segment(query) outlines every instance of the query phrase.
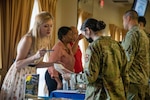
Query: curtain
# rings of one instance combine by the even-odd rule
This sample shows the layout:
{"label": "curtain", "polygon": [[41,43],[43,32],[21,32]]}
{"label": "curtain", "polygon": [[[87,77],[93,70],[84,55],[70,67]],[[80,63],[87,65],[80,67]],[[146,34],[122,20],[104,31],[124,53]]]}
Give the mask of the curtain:
{"label": "curtain", "polygon": [[[0,15],[0,70],[2,69],[2,35],[1,37],[2,31],[2,19]],[[2,9],[2,4],[0,0],[0,13],[1,15]],[[1,73],[0,76],[0,89],[1,87],[1,83],[2,85],[1,78]]]}
{"label": "curtain", "polygon": [[[78,27],[81,28],[81,26],[85,19],[86,20],[88,18],[92,17],[92,14],[85,11],[81,9],[78,9],[78,15],[77,13],[78,19]],[[89,44],[84,37],[81,41],[80,39],[81,43],[81,45],[80,45],[82,48],[81,47],[82,55],[86,55],[85,54],[85,52]],[[84,66],[84,62],[85,60],[84,56],[82,56],[82,61],[83,61],[82,65]]]}
{"label": "curtain", "polygon": [[3,79],[5,75],[9,68],[13,62],[16,56],[16,51],[17,45],[22,36],[28,32],[30,21],[30,19],[32,11],[34,0],[0,0],[0,13],[1,17],[0,22],[1,28],[0,32],[1,40],[1,47],[0,49],[2,56],[0,56],[0,62],[2,62],[2,69],[0,71]]}
{"label": "curtain", "polygon": [[[83,21],[86,20],[88,18],[92,17],[92,14],[89,13],[84,11],[85,10],[78,9],[78,19],[81,19],[81,23],[85,22]],[[84,46],[85,50],[86,49],[89,43],[84,39],[83,38]]]}
{"label": "curtain", "polygon": [[122,40],[123,40],[127,32],[128,31],[123,29],[121,30],[122,32]]}
{"label": "curtain", "polygon": [[112,38],[113,39],[117,41],[122,41],[125,36],[125,34],[127,31],[113,24],[109,24],[109,31],[110,35]]}
{"label": "curtain", "polygon": [[[2,25],[2,16],[0,16],[0,68],[1,70],[2,66],[2,28],[3,30]],[[2,2],[0,0],[0,15],[2,14]],[[1,79],[0,82],[1,84]]]}
{"label": "curtain", "polygon": [[[81,21],[82,23],[85,22],[83,21],[92,16],[91,14],[80,9],[78,11],[79,14],[78,15],[79,17],[77,18],[81,18]],[[87,48],[89,43],[85,40],[85,37],[83,40],[84,44],[84,48],[86,51],[86,47]]]}
{"label": "curtain", "polygon": [[52,48],[54,46],[56,39],[56,32],[55,34],[56,30],[55,31],[56,27],[56,19],[55,21],[56,17],[56,6],[57,0],[40,0],[38,1],[39,5],[39,11],[47,11],[51,13],[54,18],[54,26],[53,31],[51,35],[50,41],[51,43],[49,47],[50,48]]}

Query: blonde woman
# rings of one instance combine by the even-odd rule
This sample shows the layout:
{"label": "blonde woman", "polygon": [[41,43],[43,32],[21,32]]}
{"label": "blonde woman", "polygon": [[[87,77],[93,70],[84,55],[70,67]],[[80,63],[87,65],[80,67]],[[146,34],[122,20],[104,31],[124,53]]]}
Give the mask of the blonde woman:
{"label": "blonde woman", "polygon": [[25,79],[25,75],[28,74],[36,74],[36,68],[44,67],[48,67],[53,65],[53,62],[43,62],[43,58],[47,51],[49,43],[49,38],[53,28],[53,18],[51,14],[47,12],[44,11],[40,13],[35,17],[35,22],[33,27],[31,31],[24,35],[20,41],[17,48],[17,55],[15,61],[11,66],[8,72],[7,73],[1,88],[0,100],[22,100],[24,99],[25,85],[24,87]]}

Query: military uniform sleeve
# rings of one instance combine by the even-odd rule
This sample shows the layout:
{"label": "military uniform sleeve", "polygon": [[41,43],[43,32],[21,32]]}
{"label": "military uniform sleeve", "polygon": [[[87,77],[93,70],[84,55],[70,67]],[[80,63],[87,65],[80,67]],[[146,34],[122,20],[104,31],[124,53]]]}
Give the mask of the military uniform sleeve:
{"label": "military uniform sleeve", "polygon": [[124,51],[121,45],[120,48],[121,49],[120,52],[121,50],[122,60],[121,58],[122,62],[121,70],[121,74],[123,81],[123,83],[125,87],[125,92],[127,93],[129,86],[130,81],[129,80],[129,69],[126,56]]}
{"label": "military uniform sleeve", "polygon": [[99,50],[96,45],[97,44],[93,44],[92,48],[90,45],[89,47],[86,51],[85,62],[85,66],[84,73],[86,74],[87,78],[87,83],[94,83],[97,79],[99,75],[100,67],[100,59]]}
{"label": "military uniform sleeve", "polygon": [[138,40],[136,36],[134,35],[136,34],[134,34],[130,32],[128,33],[127,34],[125,38],[122,42],[122,45],[125,51],[126,56],[129,64],[130,67],[132,63],[137,49],[138,47],[137,42],[138,44]]}
{"label": "military uniform sleeve", "polygon": [[100,63],[98,53],[99,50],[96,49],[96,45],[95,48],[94,48],[90,46],[89,46],[86,51],[85,58],[85,62],[84,73],[80,74],[72,74],[71,76],[71,80],[72,80],[76,83],[87,83],[85,84],[93,83],[97,80],[99,73],[99,69]]}

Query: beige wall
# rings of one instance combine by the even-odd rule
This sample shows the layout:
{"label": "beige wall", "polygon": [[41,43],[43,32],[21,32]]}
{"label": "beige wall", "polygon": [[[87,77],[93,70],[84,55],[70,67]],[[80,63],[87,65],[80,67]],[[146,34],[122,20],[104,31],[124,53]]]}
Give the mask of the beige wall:
{"label": "beige wall", "polygon": [[[145,14],[145,17],[147,21],[146,28],[147,31],[148,29],[150,33],[150,5],[149,3],[147,10]],[[120,14],[120,16],[124,14],[123,13],[127,10],[130,9],[132,5],[128,7],[127,6],[125,7],[120,8],[119,12]],[[123,22],[121,21],[120,21],[121,23]]]}
{"label": "beige wall", "polygon": [[98,0],[94,0],[93,15],[93,17],[97,19],[102,20],[106,23],[107,27],[106,28],[106,34],[108,31],[109,26],[107,25],[112,24],[114,24],[120,26],[122,26],[122,24],[120,24],[120,16],[118,12],[119,12],[119,8],[117,6],[113,5],[107,0],[105,0],[105,2],[103,8],[101,8],[97,1]]}
{"label": "beige wall", "polygon": [[59,28],[59,27],[64,26],[70,26],[78,24],[77,23],[77,1],[79,0],[57,0],[56,16],[56,30],[60,29]]}
{"label": "beige wall", "polygon": [[[114,24],[120,27],[124,27],[122,25],[122,16],[125,11],[129,9],[131,9],[132,4],[128,5],[126,5],[120,4],[120,6],[116,6],[119,4],[112,4],[109,0],[105,0],[104,6],[102,9],[99,5],[99,1],[98,3],[99,0],[94,0],[93,4],[93,8],[92,6],[87,6],[88,8],[86,9],[92,9],[92,11],[90,10],[86,10],[91,12],[90,13],[94,13],[93,14],[93,18],[95,18],[99,20],[103,20],[107,25],[106,30],[107,33],[108,29],[108,25],[110,24]],[[63,25],[68,25],[68,26],[72,25],[76,25],[77,23],[77,1],[79,0],[58,0],[57,5],[56,22],[57,26],[56,24],[56,29],[57,31],[59,27]],[[147,20],[147,28],[146,26],[147,30],[149,28],[150,30],[150,3],[145,16]]]}

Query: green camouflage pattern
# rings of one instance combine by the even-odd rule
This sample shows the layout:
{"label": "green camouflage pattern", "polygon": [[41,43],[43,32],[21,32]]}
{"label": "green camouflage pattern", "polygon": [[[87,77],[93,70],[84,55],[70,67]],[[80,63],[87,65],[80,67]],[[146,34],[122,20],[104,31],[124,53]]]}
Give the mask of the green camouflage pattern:
{"label": "green camouflage pattern", "polygon": [[128,61],[129,65],[128,63],[129,69],[129,74],[130,82],[133,83],[137,84],[148,85],[149,68],[149,41],[144,31],[143,30],[139,30],[138,26],[134,26],[131,30],[128,31],[126,35],[124,40],[122,41],[122,45],[125,51]]}
{"label": "green camouflage pattern", "polygon": [[[150,99],[150,81],[148,85],[148,86],[146,90],[147,90],[146,92],[146,96],[145,94],[146,97],[146,100]],[[148,33],[144,28],[144,31],[146,34],[149,40],[149,53],[150,51],[150,33]],[[149,70],[149,82],[150,80],[150,69]],[[150,63],[150,53],[149,55],[149,63]],[[150,64],[149,64],[149,68],[150,68]]]}
{"label": "green camouflage pattern", "polygon": [[129,89],[127,95],[127,99],[130,100],[145,100],[145,94],[148,89],[149,70],[149,42],[148,38],[143,30],[140,30],[138,26],[134,26],[133,28],[128,31],[123,41],[122,40],[122,45],[125,51],[127,57],[129,70],[129,76],[130,80]]}
{"label": "green camouflage pattern", "polygon": [[[148,33],[146,30],[143,31],[145,32],[149,40],[149,52],[150,52],[150,33]],[[150,63],[150,53],[149,53],[149,63]],[[150,69],[149,69],[149,79],[150,79]],[[150,66],[150,64],[149,65]],[[150,67],[149,67],[150,68]]]}
{"label": "green camouflage pattern", "polygon": [[89,45],[86,51],[85,60],[84,73],[80,74],[72,74],[72,80],[73,78],[76,83],[87,83],[86,94],[85,100],[107,100],[126,100],[126,92],[124,91],[127,91],[128,87],[129,80],[128,71],[127,61],[125,53],[120,43],[118,42],[117,42],[108,37],[101,36],[101,37]]}

